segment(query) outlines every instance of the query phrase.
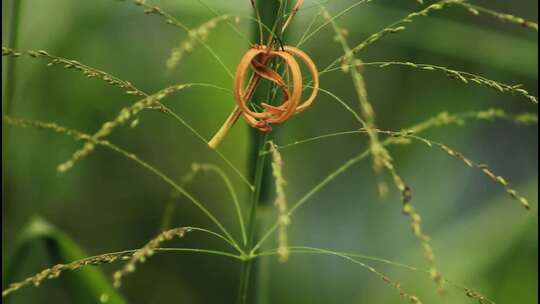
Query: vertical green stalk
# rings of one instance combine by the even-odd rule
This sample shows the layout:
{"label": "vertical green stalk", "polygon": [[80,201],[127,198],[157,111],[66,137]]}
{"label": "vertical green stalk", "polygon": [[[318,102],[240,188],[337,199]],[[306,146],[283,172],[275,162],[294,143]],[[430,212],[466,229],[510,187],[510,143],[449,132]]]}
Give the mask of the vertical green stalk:
{"label": "vertical green stalk", "polygon": [[[7,60],[6,65],[6,78],[4,86],[4,92],[3,115],[9,115],[14,102],[15,93],[16,73],[15,69],[17,60]],[[12,0],[11,15],[9,29],[9,47],[17,50],[18,44],[18,33],[20,10],[22,0]]]}
{"label": "vertical green stalk", "polygon": [[[6,61],[6,67],[2,108],[2,115],[9,115],[13,104],[15,95],[16,79],[15,69],[17,60],[13,58]],[[22,0],[12,0],[11,15],[9,29],[9,47],[16,49],[18,46],[18,35],[19,19]],[[5,168],[6,152],[6,128],[2,128],[2,167]],[[2,212],[4,209],[4,204],[6,196],[6,181],[5,170],[3,169],[2,172]]]}
{"label": "vertical green stalk", "polygon": [[[264,148],[264,144],[269,136],[268,132],[263,134],[258,134],[258,143],[257,147],[254,151],[257,155],[254,173],[255,171],[254,184],[255,190],[252,194],[251,200],[251,204],[248,222],[248,240],[246,248],[246,252],[250,252],[253,244],[255,233],[257,209],[259,208],[259,204],[263,178],[265,161],[266,159],[265,154],[259,152]],[[239,303],[243,304],[247,303],[250,281],[253,264],[253,260],[248,257],[248,259],[242,262],[241,275],[239,293]]]}
{"label": "vertical green stalk", "polygon": [[[268,166],[265,154],[261,153],[270,137],[270,133],[263,133],[254,129],[250,129],[250,135],[251,143],[250,164],[249,168],[254,180],[253,184],[255,188],[252,194],[250,202],[250,210],[247,225],[248,241],[244,252],[250,254],[256,235],[256,226],[257,212],[267,200],[268,190],[266,186],[270,177],[269,171],[264,169]],[[284,7],[283,0],[253,0],[252,3],[255,7],[255,17],[268,27],[275,29],[281,20],[282,10]],[[252,258],[248,256],[242,263],[238,302],[242,304],[248,303],[248,298],[255,298],[254,296],[250,297],[250,288],[254,291],[254,287],[250,287],[252,280],[258,276],[253,273],[255,271]],[[267,100],[273,86],[261,86],[256,90],[252,100],[256,101]],[[254,41],[271,41],[270,34],[261,32],[259,24],[255,23],[253,27],[254,33]]]}
{"label": "vertical green stalk", "polygon": [[[257,271],[256,272],[257,275],[256,280],[256,292],[254,299],[254,303],[259,304],[269,304],[270,294],[271,266],[271,257],[259,257],[256,261],[257,265],[256,266]],[[273,223],[272,212],[273,206],[268,204],[260,207],[258,213],[258,217],[260,220],[257,227],[259,233],[268,227]],[[263,244],[260,249],[262,251],[266,249]]]}

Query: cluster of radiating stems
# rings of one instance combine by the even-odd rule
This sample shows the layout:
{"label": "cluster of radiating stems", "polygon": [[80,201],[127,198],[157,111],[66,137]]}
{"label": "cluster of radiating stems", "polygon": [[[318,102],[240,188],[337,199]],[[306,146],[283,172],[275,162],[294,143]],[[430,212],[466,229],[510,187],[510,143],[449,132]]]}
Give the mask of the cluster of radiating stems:
{"label": "cluster of radiating stems", "polygon": [[[198,165],[193,170],[213,171],[220,175],[231,194],[241,227],[242,243],[238,242],[223,224],[200,202],[179,184],[162,172],[135,155],[111,143],[105,139],[113,128],[137,117],[142,110],[148,108],[160,110],[186,127],[204,142],[210,143],[178,115],[163,105],[161,100],[176,91],[193,86],[212,87],[223,90],[229,90],[206,84],[185,84],[172,86],[153,94],[147,94],[129,83],[95,68],[89,67],[76,61],[52,55],[44,51],[29,51],[29,56],[46,59],[50,65],[61,65],[66,68],[78,70],[88,77],[97,78],[123,89],[129,94],[145,97],[129,107],[122,109],[115,119],[103,125],[102,129],[93,135],[87,134],[51,123],[21,119],[4,116],[3,123],[16,126],[46,129],[68,135],[93,147],[100,146],[110,149],[133,161],[168,184],[177,192],[182,194],[212,220],[220,232],[195,227],[177,228],[165,231],[141,249],[103,255],[47,269],[21,282],[12,284],[4,293],[4,297],[21,287],[31,284],[39,285],[44,279],[53,279],[65,270],[75,270],[87,265],[94,265],[124,259],[131,259],[120,276],[133,271],[135,263],[141,262],[155,252],[180,251],[227,256],[242,261],[243,267],[239,299],[246,301],[252,259],[266,256],[283,255],[283,247],[264,251],[260,250],[261,246],[280,226],[282,217],[291,218],[293,213],[324,187],[355,164],[371,155],[377,156],[372,147],[352,158],[323,179],[282,214],[278,220],[255,243],[255,215],[262,185],[263,169],[266,155],[284,149],[334,136],[368,133],[372,142],[377,142],[379,135],[388,137],[377,144],[382,148],[392,144],[409,144],[412,140],[422,142],[431,147],[435,146],[448,155],[457,158],[468,166],[477,169],[502,187],[525,208],[529,208],[529,202],[510,186],[508,182],[485,165],[477,163],[447,145],[421,137],[417,134],[431,128],[452,124],[462,125],[466,119],[488,120],[505,119],[520,124],[537,123],[537,115],[529,113],[514,115],[496,109],[458,114],[444,113],[401,131],[388,131],[375,128],[369,112],[360,73],[354,72],[357,65],[375,65],[381,67],[389,65],[404,65],[425,70],[440,70],[466,83],[470,81],[495,88],[503,92],[520,93],[535,103],[537,99],[519,86],[503,84],[481,76],[433,65],[423,65],[404,62],[384,62],[364,63],[351,56],[387,35],[405,30],[403,25],[416,18],[452,5],[459,5],[466,8],[474,14],[485,13],[506,21],[516,23],[537,30],[536,23],[512,16],[473,6],[462,0],[443,0],[414,13],[374,34],[355,47],[349,47],[343,37],[339,38],[346,51],[344,56],[339,57],[320,73],[322,74],[339,69],[347,71],[351,68],[363,107],[362,118],[334,93],[321,89],[354,116],[362,125],[361,129],[323,135],[282,145],[272,145],[272,150],[267,150],[267,135],[262,136],[257,149],[257,160],[254,183],[249,182],[220,152],[215,150],[223,159],[250,188],[252,195],[248,223],[244,226],[242,210],[232,183],[223,170],[211,165]],[[398,290],[401,295],[414,303],[420,303],[417,297],[404,291],[399,284],[360,260],[371,260],[433,275],[433,269],[421,269],[381,259],[311,247],[287,246],[287,254],[320,254],[337,256],[359,265],[378,276],[385,282]],[[198,231],[221,239],[232,248],[234,252],[194,248],[166,248],[158,247],[161,243],[177,236],[183,236],[186,231]],[[342,32],[334,22],[337,18],[366,1],[358,1],[338,14],[326,17],[326,22],[313,30],[317,14],[296,46],[303,44],[328,24],[333,25],[338,34]],[[163,17],[168,23],[181,28],[188,32],[192,30],[158,7],[148,5],[146,1],[134,0],[136,4],[145,7],[145,12]],[[463,290],[467,296],[485,303],[492,303],[489,299],[477,292],[454,283],[443,277],[438,277],[440,281]],[[391,171],[398,186],[404,195],[403,201],[407,203],[410,199],[407,188],[384,156],[382,165]],[[212,49],[204,42],[205,37],[196,35],[190,38],[204,46],[232,78],[232,73]],[[24,53],[8,47],[2,47],[2,55],[17,57]],[[260,32],[264,29],[275,35],[277,22],[270,29],[257,18]],[[248,87],[248,93],[252,96],[258,81],[253,80]],[[286,27],[300,6],[296,6],[284,23]],[[415,216],[412,212],[413,228]],[[223,18],[234,28],[227,18]],[[341,62],[341,68],[335,68]]]}
{"label": "cluster of radiating stems", "polygon": [[[453,124],[462,125],[466,119],[477,119],[484,120],[503,119],[522,124],[528,124],[535,123],[537,119],[534,115],[525,113],[525,114],[514,115],[508,114],[501,110],[492,110],[465,113],[452,115],[444,112],[434,117],[400,132],[380,131],[380,133],[390,135],[389,138],[383,141],[383,145],[394,144],[401,144],[408,143],[401,141],[402,137],[411,136],[412,133],[416,134],[434,127],[440,127],[449,124]],[[268,233],[258,242],[250,252],[245,252],[237,242],[236,244],[225,236],[218,233],[203,229],[193,227],[189,227],[190,230],[199,230],[210,234],[223,240],[237,250],[237,254],[229,253],[221,251],[193,248],[175,248],[163,249],[163,251],[182,251],[215,254],[232,257],[242,261],[249,261],[257,257],[278,254],[279,249],[261,252],[257,250],[262,242],[267,239]],[[318,184],[314,189],[310,191],[294,204],[287,214],[288,216],[292,216],[293,212],[303,205],[306,201],[327,184],[349,168],[355,163],[367,157],[370,153],[367,149],[357,157],[352,159]],[[72,130],[61,127],[55,124],[26,120],[8,118],[4,118],[4,122],[13,125],[37,127],[37,128],[48,129],[71,136],[78,139],[91,141],[92,137],[88,135]],[[136,162],[166,181],[168,177],[142,161],[132,154],[113,145],[107,142],[101,142],[100,144],[113,150]],[[352,132],[347,133],[342,132],[296,142],[287,145],[283,145],[276,149],[283,149],[311,142],[325,137],[351,134]],[[302,252],[302,249],[299,253],[295,246],[289,246],[289,254],[298,254]],[[323,251],[327,253],[332,251],[321,249],[317,249],[315,253]],[[25,280],[24,285],[32,283],[34,279]],[[381,261],[381,259],[362,257],[364,258]],[[468,294],[479,295],[469,290]],[[20,282],[13,286],[21,287]],[[158,247],[155,252],[162,251]],[[340,253],[332,254],[340,257]],[[355,255],[348,254],[349,257],[354,257]],[[363,131],[354,131],[358,133]],[[446,278],[443,279],[448,282]]]}

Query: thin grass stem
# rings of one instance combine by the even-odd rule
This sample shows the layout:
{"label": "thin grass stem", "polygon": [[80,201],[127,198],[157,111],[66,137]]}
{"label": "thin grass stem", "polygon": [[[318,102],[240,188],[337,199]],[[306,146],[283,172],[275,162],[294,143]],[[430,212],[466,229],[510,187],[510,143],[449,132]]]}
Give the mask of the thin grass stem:
{"label": "thin grass stem", "polygon": [[[524,124],[537,123],[537,118],[535,114],[527,113],[515,115],[508,114],[501,110],[493,109],[489,109],[484,111],[475,111],[451,115],[446,112],[444,112],[408,128],[402,129],[406,132],[399,134],[407,134],[408,131],[412,134],[418,134],[432,128],[450,124],[463,124],[465,119],[491,120],[494,119],[505,119],[514,122]],[[370,152],[368,149],[347,161],[323,179],[298,200],[289,211],[289,216],[292,216],[293,212],[300,207],[316,193],[326,186],[330,182],[346,171],[355,164],[369,156]],[[275,222],[262,236],[249,253],[254,254],[260,247],[272,234],[279,227],[279,223]],[[390,137],[384,140],[381,144],[385,146],[393,144],[403,144],[402,136],[399,137]],[[338,136],[344,133],[343,131],[331,136]],[[347,131],[348,134],[353,131]],[[363,132],[359,130],[357,132]]]}
{"label": "thin grass stem", "polygon": [[232,184],[229,177],[227,175],[222,169],[215,165],[211,164],[194,164],[194,170],[198,171],[199,170],[207,171],[211,171],[215,173],[222,179],[228,190],[232,198],[240,228],[242,236],[243,244],[245,247],[247,244],[247,237],[246,230],[243,217],[243,213],[240,204],[237,193]]}
{"label": "thin grass stem", "polygon": [[7,124],[23,127],[31,126],[40,129],[47,129],[62,134],[67,135],[79,140],[89,141],[97,145],[108,148],[134,161],[147,170],[151,172],[184,196],[201,211],[222,231],[224,235],[234,246],[241,254],[243,252],[235,239],[215,216],[200,202],[182,187],[176,183],[169,177],[153,166],[147,163],[134,154],[123,149],[107,141],[94,139],[93,136],[71,129],[66,128],[58,125],[57,124],[25,119],[14,118],[7,116],[3,116],[3,122]]}

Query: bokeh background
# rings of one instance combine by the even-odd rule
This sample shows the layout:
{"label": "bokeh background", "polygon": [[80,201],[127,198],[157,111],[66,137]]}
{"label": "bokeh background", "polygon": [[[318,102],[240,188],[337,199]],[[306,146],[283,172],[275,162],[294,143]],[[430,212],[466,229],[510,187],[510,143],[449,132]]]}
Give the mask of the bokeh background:
{"label": "bokeh background", "polygon": [[[502,122],[471,122],[463,126],[449,126],[428,132],[424,136],[446,143],[504,176],[532,202],[532,211],[526,212],[499,187],[477,171],[435,149],[419,144],[390,147],[396,166],[413,190],[413,202],[423,219],[424,229],[431,235],[440,271],[451,279],[486,294],[498,303],[537,303],[538,229],[538,130],[536,125],[529,127]],[[3,266],[8,267],[18,239],[34,216],[41,217],[65,233],[90,255],[140,247],[159,232],[172,193],[168,185],[127,159],[102,148],[61,176],[55,169],[82,144],[51,132],[3,126],[5,158],[3,162],[2,241]],[[19,49],[44,49],[53,54],[74,59],[130,81],[148,93],[174,83],[203,82],[231,88],[231,80],[201,44],[171,72],[164,67],[171,50],[187,37],[185,33],[154,16],[147,16],[129,1],[58,0],[54,1],[21,1]],[[462,8],[450,8],[410,24],[407,31],[387,37],[361,54],[363,61],[408,61],[434,64],[477,73],[504,83],[522,83],[534,95],[538,95],[538,33],[485,16],[475,17]],[[392,190],[386,199],[379,199],[370,161],[366,159],[332,182],[295,213],[289,231],[290,243],[364,254],[425,267],[421,249],[400,209],[399,194]],[[537,112],[537,108],[522,97],[452,80],[442,74],[397,67],[365,68],[368,89],[377,115],[377,125],[384,129],[405,128],[446,110],[451,113],[498,107],[512,113]],[[24,57],[17,59],[16,91],[11,116],[49,121],[91,133],[121,109],[137,100],[119,89],[59,67],[47,67],[45,62]],[[329,256],[293,255],[285,265],[273,257],[263,259],[262,285],[266,286],[259,294],[259,303],[401,303],[397,292],[360,266]],[[120,292],[132,303],[232,303],[236,299],[240,263],[226,258],[183,253],[157,255],[127,278]],[[228,172],[247,209],[247,192],[242,183],[220,159],[184,127],[159,112],[144,111],[136,128],[120,127],[109,137],[112,142],[133,152],[179,181],[189,170],[193,162],[218,164]],[[341,136],[283,150],[287,194],[290,204],[348,159],[367,147],[366,136]],[[211,137],[234,106],[230,95],[218,90],[192,87],[166,99],[166,103],[207,138]],[[327,95],[320,94],[312,108],[275,129],[275,141],[279,144],[331,132],[356,129],[355,120]],[[355,45],[374,32],[421,7],[412,1],[377,1],[356,7],[337,21],[348,30],[348,40]],[[226,189],[215,175],[202,174],[187,188],[239,236],[232,203]],[[8,300],[12,303],[77,303],[66,277],[21,290]],[[224,22],[209,34],[208,42],[232,71],[249,45]],[[429,277],[389,265],[372,264],[428,303],[441,302]],[[247,175],[250,154],[249,128],[241,120],[219,148]],[[213,17],[212,12],[195,0],[183,1],[152,1],[192,27]],[[302,47],[322,68],[342,53],[329,26]],[[45,245],[34,244],[17,266],[15,281],[56,263]],[[474,3],[537,21],[538,1],[479,0]],[[175,200],[171,225],[215,228],[186,199]],[[336,93],[352,107],[358,108],[350,76],[336,71],[323,76],[321,86]],[[290,28],[289,43],[294,44],[319,10],[308,0]],[[248,0],[203,1],[222,13],[247,15],[251,12]],[[195,232],[180,241],[170,242],[170,246],[225,249],[221,243]],[[2,45],[8,44],[10,9],[15,1],[2,1]],[[462,290],[450,289],[446,303],[471,303]],[[354,2],[341,0],[325,3],[333,15]],[[237,25],[248,36],[253,36],[253,23],[243,20]],[[100,268],[109,275],[122,264],[117,263]],[[276,240],[271,238],[265,248],[275,248]],[[274,217],[270,202],[265,217]],[[3,70],[10,59],[2,59]]]}

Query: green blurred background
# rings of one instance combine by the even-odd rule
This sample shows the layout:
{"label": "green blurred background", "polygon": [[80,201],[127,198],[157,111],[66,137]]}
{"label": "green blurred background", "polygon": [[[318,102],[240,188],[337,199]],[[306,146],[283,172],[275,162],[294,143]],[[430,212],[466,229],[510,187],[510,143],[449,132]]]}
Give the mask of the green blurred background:
{"label": "green blurred background", "polygon": [[[462,127],[450,126],[430,131],[424,136],[446,143],[481,163],[488,164],[532,201],[533,209],[527,213],[499,187],[482,175],[437,150],[418,144],[390,147],[396,166],[413,191],[413,203],[423,217],[425,230],[431,235],[440,271],[449,278],[488,295],[498,303],[537,303],[538,229],[538,128],[500,122],[471,122]],[[68,158],[82,143],[50,132],[2,126],[5,131],[4,189],[2,205],[2,250],[4,266],[21,231],[38,214],[75,240],[90,255],[140,247],[159,232],[162,218],[171,195],[170,187],[126,158],[101,148],[64,175],[56,173],[56,166]],[[75,59],[129,81],[149,93],[174,83],[203,82],[231,88],[231,79],[200,44],[172,73],[164,67],[171,50],[187,36],[179,29],[166,24],[157,16],[145,16],[140,8],[127,1],[56,0],[52,1],[21,1],[19,49],[44,49],[55,55]],[[412,22],[405,32],[387,37],[361,54],[363,61],[408,61],[440,65],[472,72],[506,83],[522,83],[534,95],[538,95],[538,33],[485,16],[475,17],[461,8],[452,8]],[[331,183],[294,214],[289,231],[290,243],[359,253],[421,266],[425,264],[420,246],[410,231],[408,219],[400,213],[399,195],[393,190],[388,198],[379,200],[370,161],[365,160]],[[537,112],[537,108],[521,97],[451,80],[440,73],[415,71],[405,67],[369,68],[364,69],[369,93],[377,114],[377,125],[386,130],[404,128],[444,111],[459,112],[497,107],[513,113]],[[137,100],[116,88],[59,67],[47,67],[43,60],[17,59],[16,94],[11,115],[53,122],[93,134],[103,122],[112,119],[121,108]],[[285,265],[273,257],[264,260],[266,289],[261,296],[266,303],[401,303],[398,293],[366,270],[335,257],[293,255]],[[192,254],[165,254],[155,256],[126,279],[120,292],[132,303],[232,303],[236,298],[240,264],[232,259]],[[159,112],[144,111],[136,128],[120,127],[109,137],[112,142],[133,152],[177,180],[188,172],[193,162],[218,164],[231,175],[246,208],[247,192],[242,183],[220,159],[185,128]],[[366,137],[341,136],[283,150],[287,196],[291,204],[342,163],[367,147]],[[219,90],[192,88],[173,95],[164,101],[208,139],[217,130],[234,105],[231,96]],[[275,141],[279,144],[336,131],[358,128],[353,118],[325,94],[320,94],[312,108],[275,128]],[[421,7],[414,1],[380,1],[358,6],[337,21],[349,31],[348,40],[355,45],[371,34]],[[203,174],[187,188],[239,236],[232,203],[226,190],[215,175]],[[67,278],[62,278],[24,289],[11,296],[10,303],[78,303],[69,290]],[[232,71],[249,45],[224,22],[211,32],[208,42]],[[428,276],[385,265],[373,264],[429,304],[442,302]],[[219,148],[236,165],[246,172],[250,155],[249,128],[241,120]],[[196,0],[152,1],[191,27],[213,18],[213,14]],[[328,26],[302,47],[322,68],[342,53]],[[477,4],[537,21],[538,1],[477,0]],[[171,225],[215,228],[187,199],[177,199]],[[356,109],[355,93],[349,76],[338,71],[321,77],[321,87],[331,90]],[[52,264],[45,246],[34,246],[17,271],[17,281]],[[296,42],[318,10],[309,0],[290,27],[289,44]],[[249,0],[204,0],[209,6],[227,14],[250,15]],[[171,246],[225,249],[219,242],[195,232],[180,241],[170,242]],[[12,1],[2,1],[2,45],[6,45]],[[461,290],[450,289],[446,303],[472,303]],[[338,0],[325,4],[334,15],[355,1]],[[253,23],[244,20],[237,25],[247,35],[252,37]],[[117,264],[101,267],[108,275],[121,265]],[[274,248],[276,240],[272,237],[265,248]],[[4,72],[9,59],[1,59]]]}

